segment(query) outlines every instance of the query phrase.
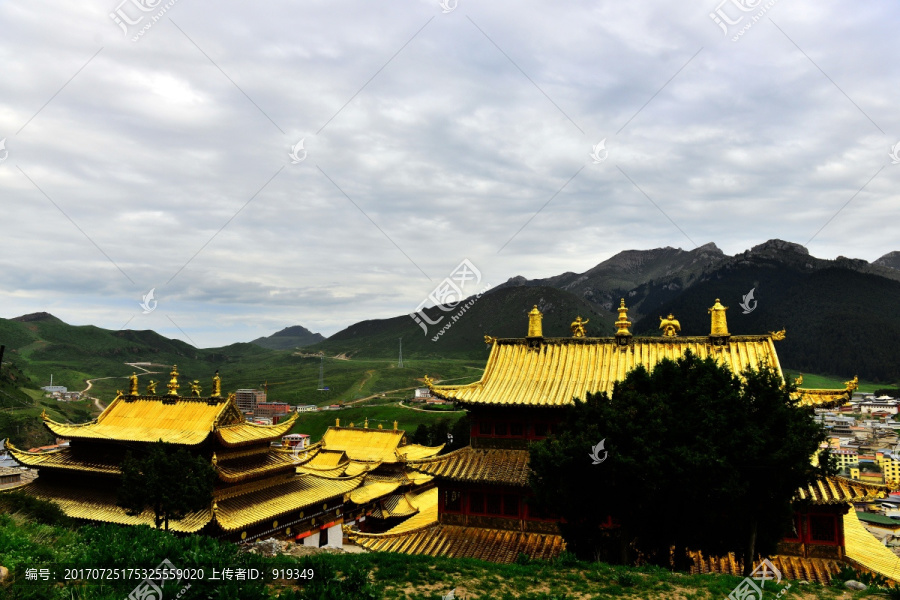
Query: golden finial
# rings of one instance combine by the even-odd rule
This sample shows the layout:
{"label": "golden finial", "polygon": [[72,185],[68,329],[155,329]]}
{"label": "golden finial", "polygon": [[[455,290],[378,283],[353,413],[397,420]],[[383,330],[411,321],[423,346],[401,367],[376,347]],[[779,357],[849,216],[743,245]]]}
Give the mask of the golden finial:
{"label": "golden finial", "polygon": [[133,372],[130,378],[130,382],[129,393],[130,396],[138,396],[138,379],[137,374]]}
{"label": "golden finial", "polygon": [[793,383],[797,386],[798,386],[802,385],[803,381],[803,375],[804,374],[800,373]]}
{"label": "golden finial", "polygon": [[577,316],[575,321],[570,326],[572,331],[573,337],[578,338],[582,338],[586,336],[586,331],[584,326],[590,321],[588,320],[584,320],[579,316]]}
{"label": "golden finial", "polygon": [[41,417],[43,420],[47,420],[49,417],[45,409],[42,409]]}
{"label": "golden finial", "polygon": [[727,329],[726,315],[725,311],[729,308],[724,306],[720,303],[720,299],[717,298],[713,306],[707,310],[711,315],[711,329],[710,336],[726,336],[730,335]]}
{"label": "golden finial", "polygon": [[396,419],[393,424],[393,428],[395,432],[396,431],[398,430],[398,422]]}
{"label": "golden finial", "polygon": [[349,427],[353,428],[354,427],[354,423],[352,421],[349,426]]}
{"label": "golden finial", "polygon": [[335,427],[340,427],[340,419],[338,418],[337,417]]}
{"label": "golden finial", "polygon": [[200,397],[202,391],[199,380],[195,380],[190,384],[192,396],[196,397]]}
{"label": "golden finial", "polygon": [[485,334],[484,338],[485,344],[494,344],[498,338],[486,335]]}
{"label": "golden finial", "polygon": [[383,429],[383,426],[380,422],[378,425],[378,429],[381,430]]}
{"label": "golden finial", "polygon": [[785,339],[786,335],[786,329],[781,329],[783,330],[769,332],[770,336],[773,341],[780,341]]}
{"label": "golden finial", "polygon": [[426,374],[423,378],[423,380],[425,384],[428,388],[432,388],[434,384],[434,380],[431,378]]}
{"label": "golden finial", "polygon": [[537,305],[534,305],[533,309],[528,313],[529,321],[527,338],[538,338],[542,337],[542,314],[538,309]]}
{"label": "golden finial", "polygon": [[858,376],[853,376],[855,377],[851,380],[844,383],[846,387],[846,391],[851,392],[858,389]]}
{"label": "golden finial", "polygon": [[681,329],[680,322],[676,319],[672,313],[669,313],[667,318],[660,317],[660,322],[659,329],[663,330],[663,337],[675,337]]}
{"label": "golden finial", "polygon": [[219,398],[221,397],[221,379],[219,375],[219,371],[217,370],[213,378],[213,388],[212,397]]}
{"label": "golden finial", "polygon": [[618,318],[614,324],[617,328],[616,335],[617,337],[628,336],[632,335],[629,329],[631,323],[627,317],[628,310],[625,304],[624,297],[620,301],[620,305],[618,309]]}
{"label": "golden finial", "polygon": [[147,395],[156,395],[156,387],[158,383],[158,382],[154,380],[150,380],[147,384],[146,389]]}
{"label": "golden finial", "polygon": [[217,503],[214,499],[212,503],[211,510],[212,512],[214,517],[218,516],[217,515],[218,508]]}
{"label": "golden finial", "polygon": [[364,428],[368,429],[368,419],[366,416],[364,423]]}
{"label": "golden finial", "polygon": [[178,387],[179,389],[177,365],[173,365],[173,368],[171,372],[171,378],[168,384],[168,396],[178,396]]}
{"label": "golden finial", "polygon": [[217,464],[217,456],[215,452],[212,455],[211,462],[213,466],[216,466]]}

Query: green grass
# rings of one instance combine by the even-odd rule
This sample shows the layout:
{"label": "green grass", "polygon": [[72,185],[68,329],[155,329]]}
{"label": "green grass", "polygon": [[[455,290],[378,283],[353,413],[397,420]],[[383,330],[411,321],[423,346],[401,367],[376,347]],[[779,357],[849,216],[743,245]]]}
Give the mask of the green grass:
{"label": "green grass", "polygon": [[366,418],[369,418],[369,427],[375,429],[380,424],[386,429],[392,429],[395,419],[398,423],[398,428],[405,430],[410,437],[420,424],[430,425],[441,419],[445,419],[451,427],[453,423],[464,415],[464,411],[447,412],[443,411],[421,411],[404,408],[393,403],[385,405],[368,405],[331,411],[322,411],[314,413],[302,413],[292,430],[293,432],[309,434],[314,441],[320,439],[328,427],[335,425],[335,419],[340,419],[341,426],[348,427],[352,423],[357,427],[362,427]]}

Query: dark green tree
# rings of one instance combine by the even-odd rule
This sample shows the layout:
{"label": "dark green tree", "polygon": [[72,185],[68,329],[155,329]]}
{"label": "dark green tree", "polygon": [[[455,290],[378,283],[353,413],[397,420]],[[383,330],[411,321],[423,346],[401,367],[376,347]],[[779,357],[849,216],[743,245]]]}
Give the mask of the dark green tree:
{"label": "dark green tree", "polygon": [[148,508],[154,512],[156,529],[162,524],[168,530],[169,519],[180,519],[189,513],[210,506],[216,472],[207,459],[161,441],[151,445],[148,452],[137,457],[127,452],[121,466],[122,476],[117,503],[130,515],[140,514]]}
{"label": "dark green tree", "polygon": [[[813,420],[811,409],[801,408],[790,396],[793,386],[784,384],[773,370],[747,371],[739,378],[722,364],[687,353],[676,361],[663,360],[650,372],[640,366],[615,385],[611,396],[593,393],[567,410],[558,434],[531,446],[532,485],[538,507],[553,511],[566,520],[560,528],[572,551],[584,558],[626,563],[640,557],[666,567],[671,559],[670,548],[674,547],[676,566],[685,568],[687,549],[702,549],[705,553],[742,555],[748,574],[757,553],[770,554],[789,526],[795,491],[835,469],[828,452],[820,452],[817,467],[810,462],[827,436]],[[595,454],[603,461],[593,465],[592,449],[603,439],[605,448]],[[616,522],[613,528],[602,527],[610,515]]]}

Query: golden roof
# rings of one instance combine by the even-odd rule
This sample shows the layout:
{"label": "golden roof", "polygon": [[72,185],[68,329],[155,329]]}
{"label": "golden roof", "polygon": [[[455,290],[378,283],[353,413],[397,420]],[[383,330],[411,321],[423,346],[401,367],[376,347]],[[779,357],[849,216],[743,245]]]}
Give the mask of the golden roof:
{"label": "golden roof", "polygon": [[221,443],[227,446],[239,446],[258,442],[269,441],[280,437],[285,434],[291,429],[299,414],[295,412],[287,419],[275,425],[264,425],[248,422],[216,428],[216,435]]}
{"label": "golden roof", "polygon": [[373,513],[373,517],[386,519],[389,518],[410,516],[417,513],[418,509],[410,500],[407,494],[393,494],[381,500],[378,506]]}
{"label": "golden roof", "polygon": [[816,505],[837,504],[852,502],[865,502],[886,497],[889,493],[889,489],[884,486],[863,483],[835,476],[820,479],[806,488],[800,488],[794,500],[806,500]]}
{"label": "golden roof", "polygon": [[431,487],[425,491],[412,492],[407,495],[409,502],[416,508],[418,512],[398,525],[395,526],[385,532],[386,535],[405,533],[410,532],[434,525],[438,522],[438,504],[439,492],[437,487]]}
{"label": "golden roof", "polygon": [[112,456],[108,453],[92,452],[87,455],[80,456],[74,452],[73,448],[69,447],[46,452],[31,452],[20,450],[7,440],[6,445],[10,455],[18,462],[24,466],[35,468],[54,468],[117,475],[121,473],[118,460],[122,457],[120,451],[118,457]]}
{"label": "golden roof", "polygon": [[372,551],[399,552],[413,555],[444,556],[459,558],[472,558],[507,564],[512,563],[521,552],[533,559],[551,560],[557,557],[565,548],[565,543],[560,535],[435,524],[429,527],[406,532],[375,534],[366,534],[347,530],[348,537],[357,544]]}
{"label": "golden roof", "polygon": [[219,440],[228,447],[270,440],[278,437],[290,429],[297,417],[296,413],[282,423],[272,426],[259,425],[246,422],[231,400],[216,398],[141,396],[136,397],[119,395],[96,419],[88,423],[73,425],[54,422],[45,416],[44,423],[56,436],[68,439],[83,439],[146,442],[162,441],[182,445],[196,445],[204,442],[214,430]]}
{"label": "golden roof", "polygon": [[848,402],[852,394],[845,389],[819,389],[799,388],[791,397],[800,399],[799,404],[802,406],[839,406]]}
{"label": "golden roof", "polygon": [[[798,557],[798,556],[776,555],[768,558],[772,563],[782,574],[785,579],[810,581],[824,585],[829,585],[832,576],[839,572],[843,564],[839,561],[831,559]],[[728,574],[742,577],[742,561],[737,560],[732,552],[726,557],[704,557],[701,552],[688,552],[694,562],[690,569],[691,574]]]}
{"label": "golden roof", "polygon": [[[18,489],[32,496],[54,502],[70,517],[126,525],[144,525],[155,526],[154,513],[148,509],[139,515],[129,516],[123,508],[116,506],[116,491],[108,486],[89,486],[79,487],[49,483],[39,478],[30,484]],[[178,532],[190,533],[198,531],[213,519],[209,508],[186,515],[182,520],[169,520],[169,529]]]}
{"label": "golden roof", "polygon": [[220,480],[227,482],[235,482],[266,475],[293,470],[297,462],[292,452],[288,450],[270,448],[268,453],[230,459],[219,459],[216,464],[216,468]]}
{"label": "golden roof", "polygon": [[444,445],[432,447],[416,444],[408,444],[398,448],[397,453],[401,458],[408,461],[413,460],[417,460],[431,457],[436,455],[443,449]]}
{"label": "golden roof", "polygon": [[639,364],[651,369],[664,358],[677,359],[689,350],[701,358],[710,357],[726,365],[737,374],[749,368],[759,369],[767,364],[783,377],[779,361],[770,335],[756,336],[731,336],[725,345],[715,345],[709,337],[630,338],[629,343],[620,346],[615,338],[544,338],[539,343],[525,339],[499,339],[494,344],[481,380],[467,385],[430,385],[432,391],[441,398],[471,404],[558,406],[571,404],[575,397],[583,398],[587,392],[612,392],[613,385]]}
{"label": "golden roof", "polygon": [[362,476],[343,478],[327,478],[311,475],[299,475],[280,484],[249,493],[217,501],[218,509],[216,519],[222,529],[229,532],[243,529],[262,522],[277,518],[282,515],[308,506],[326,503],[335,498],[343,499],[344,495],[357,487],[362,480]]}
{"label": "golden roof", "polygon": [[409,467],[415,470],[449,480],[479,482],[524,486],[528,486],[529,468],[529,450],[493,449],[478,449],[468,446],[444,455],[429,459],[409,462]]}
{"label": "golden roof", "polygon": [[350,493],[350,500],[357,504],[365,504],[374,500],[390,494],[396,490],[402,484],[399,482],[380,482],[376,481],[368,482],[367,480],[366,484],[356,489]]}
{"label": "golden roof", "polygon": [[843,518],[845,549],[845,556],[847,560],[865,569],[883,576],[895,582],[900,583],[900,557],[897,556],[870,533],[860,522],[855,510],[851,509]]}
{"label": "golden roof", "polygon": [[328,428],[322,439],[323,447],[328,451],[343,451],[350,460],[369,463],[393,463],[404,462],[408,455],[415,456],[430,456],[438,453],[444,446],[426,447],[415,444],[405,445],[405,432],[401,430],[373,429],[335,427]]}

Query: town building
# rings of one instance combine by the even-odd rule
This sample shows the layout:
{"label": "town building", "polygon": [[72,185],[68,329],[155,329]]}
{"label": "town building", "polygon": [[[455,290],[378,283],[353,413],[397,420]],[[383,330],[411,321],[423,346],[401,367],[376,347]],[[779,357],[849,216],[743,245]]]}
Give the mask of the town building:
{"label": "town building", "polygon": [[235,397],[237,408],[244,413],[255,412],[258,404],[266,402],[266,394],[264,390],[248,389],[240,389],[235,392]]}

